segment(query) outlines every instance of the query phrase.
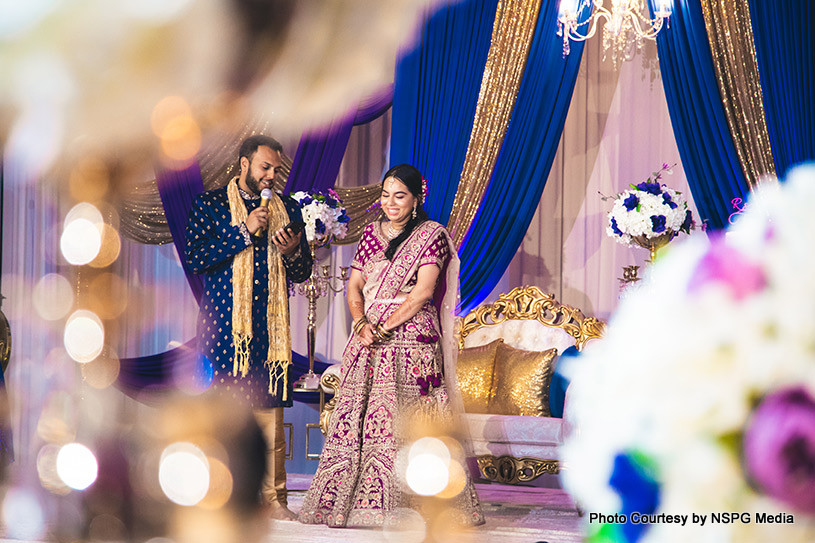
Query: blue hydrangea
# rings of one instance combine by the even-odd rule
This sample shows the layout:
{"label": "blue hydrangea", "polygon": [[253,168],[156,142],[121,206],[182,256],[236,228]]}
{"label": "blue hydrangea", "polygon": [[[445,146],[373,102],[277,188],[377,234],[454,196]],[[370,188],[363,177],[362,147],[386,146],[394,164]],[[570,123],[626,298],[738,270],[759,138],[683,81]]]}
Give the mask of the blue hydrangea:
{"label": "blue hydrangea", "polygon": [[612,231],[619,236],[623,236],[623,232],[620,230],[614,217],[611,218],[611,223],[610,223]]}
{"label": "blue hydrangea", "polygon": [[[609,486],[620,496],[622,503],[622,512],[630,520],[631,513],[650,514],[656,512],[660,499],[660,486],[656,478],[652,460],[641,453],[635,452],[620,453],[615,456],[613,471],[609,480]],[[621,528],[627,542],[634,543],[641,539],[649,525],[632,523],[628,520]]]}
{"label": "blue hydrangea", "polygon": [[632,211],[638,207],[640,202],[638,197],[634,194],[630,194],[623,202],[623,204],[627,211]]}
{"label": "blue hydrangea", "polygon": [[324,223],[323,223],[321,219],[317,218],[315,221],[315,229],[317,233],[323,235],[326,231],[326,227]]}
{"label": "blue hydrangea", "polygon": [[655,233],[663,233],[666,229],[666,217],[663,215],[653,215],[650,217],[652,224],[652,231]]}
{"label": "blue hydrangea", "polygon": [[654,195],[659,195],[662,193],[661,189],[661,185],[658,183],[645,181],[638,184],[636,186],[637,189]]}
{"label": "blue hydrangea", "polygon": [[671,195],[667,192],[666,192],[662,194],[663,198],[663,203],[669,206],[669,208],[674,209],[678,206],[677,205],[676,203],[672,201],[672,199]]}
{"label": "blue hydrangea", "polygon": [[339,223],[347,223],[350,221],[350,217],[347,214],[345,209],[343,208],[340,214],[337,219]]}

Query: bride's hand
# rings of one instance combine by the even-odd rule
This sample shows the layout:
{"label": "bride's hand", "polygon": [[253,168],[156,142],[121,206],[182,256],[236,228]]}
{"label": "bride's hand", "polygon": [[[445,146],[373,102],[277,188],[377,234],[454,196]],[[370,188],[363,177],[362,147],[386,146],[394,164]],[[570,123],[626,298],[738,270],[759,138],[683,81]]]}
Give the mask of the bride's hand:
{"label": "bride's hand", "polygon": [[375,339],[373,333],[373,329],[372,325],[368,323],[363,326],[358,335],[358,336],[365,347],[369,347],[375,343]]}

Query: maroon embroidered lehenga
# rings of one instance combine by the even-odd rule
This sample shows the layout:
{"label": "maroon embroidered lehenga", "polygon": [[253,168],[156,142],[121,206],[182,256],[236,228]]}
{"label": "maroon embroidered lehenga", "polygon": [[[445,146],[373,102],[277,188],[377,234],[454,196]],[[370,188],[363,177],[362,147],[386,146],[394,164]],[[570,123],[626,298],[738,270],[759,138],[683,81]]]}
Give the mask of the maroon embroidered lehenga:
{"label": "maroon embroidered lehenga", "polygon": [[[395,329],[392,339],[384,344],[367,348],[352,334],[343,355],[341,383],[318,468],[304,501],[299,517],[302,523],[324,523],[330,526],[381,526],[396,508],[417,506],[415,498],[403,485],[398,474],[398,452],[405,444],[405,439],[399,435],[397,416],[417,407],[423,395],[417,378],[444,373],[444,384],[434,392],[444,417],[458,409],[457,394],[448,395],[448,390],[456,390],[455,381],[452,318],[456,297],[458,262],[450,237],[440,224],[428,220],[417,227],[389,262],[384,256],[388,241],[377,222],[368,226],[361,237],[352,266],[362,272],[365,281],[364,294],[366,315],[372,324],[383,322],[397,309],[406,295],[416,283],[417,270],[424,265],[437,265],[441,270],[434,301],[428,303],[412,318]],[[481,525],[484,519],[473,484],[469,479],[465,488],[452,502],[462,522]]]}

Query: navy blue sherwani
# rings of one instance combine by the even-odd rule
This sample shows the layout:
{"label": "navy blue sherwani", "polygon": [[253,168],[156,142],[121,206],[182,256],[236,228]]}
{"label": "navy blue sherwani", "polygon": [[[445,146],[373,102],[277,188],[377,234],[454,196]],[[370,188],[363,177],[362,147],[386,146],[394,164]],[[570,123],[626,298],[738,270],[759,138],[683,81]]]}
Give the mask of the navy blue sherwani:
{"label": "navy blue sherwani", "polygon": [[[282,400],[284,387],[278,387],[278,395],[269,394],[269,374],[265,363],[269,343],[266,314],[268,295],[267,230],[259,237],[251,236],[249,240],[239,226],[232,226],[226,187],[199,194],[195,199],[189,217],[186,233],[186,260],[192,271],[204,276],[204,291],[200,306],[198,325],[198,350],[211,362],[213,369],[213,387],[219,394],[233,397],[257,409],[292,406],[292,381],[290,367],[286,385],[288,392],[286,401]],[[234,345],[232,339],[232,264],[234,257],[252,244],[254,253],[251,356],[249,373],[243,378],[233,375]],[[312,261],[306,237],[302,235],[299,250],[291,260],[283,257],[287,280],[298,283],[309,279],[312,268]],[[302,220],[298,203],[288,196],[280,195],[291,220]],[[241,191],[248,214],[260,204],[260,197],[250,198]]]}

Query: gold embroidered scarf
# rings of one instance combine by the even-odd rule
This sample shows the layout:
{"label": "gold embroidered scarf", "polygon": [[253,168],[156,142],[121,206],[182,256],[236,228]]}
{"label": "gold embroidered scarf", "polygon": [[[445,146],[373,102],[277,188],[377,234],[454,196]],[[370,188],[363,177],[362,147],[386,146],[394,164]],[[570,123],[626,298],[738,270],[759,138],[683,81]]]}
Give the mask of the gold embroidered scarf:
{"label": "gold embroidered scarf", "polygon": [[[282,399],[287,400],[287,389],[286,385],[288,368],[291,364],[291,344],[286,274],[281,254],[268,235],[267,255],[268,277],[267,325],[269,344],[265,365],[269,372],[269,393],[277,395],[278,385],[283,385]],[[250,344],[252,337],[252,302],[253,292],[254,246],[249,246],[233,258],[232,332],[234,346],[233,375],[244,377],[248,374],[250,360]],[[232,225],[237,226],[246,220],[248,213],[239,192],[236,176],[228,185],[227,190]],[[288,223],[288,214],[281,199],[275,193],[269,203],[270,215],[268,231],[272,233]]]}

